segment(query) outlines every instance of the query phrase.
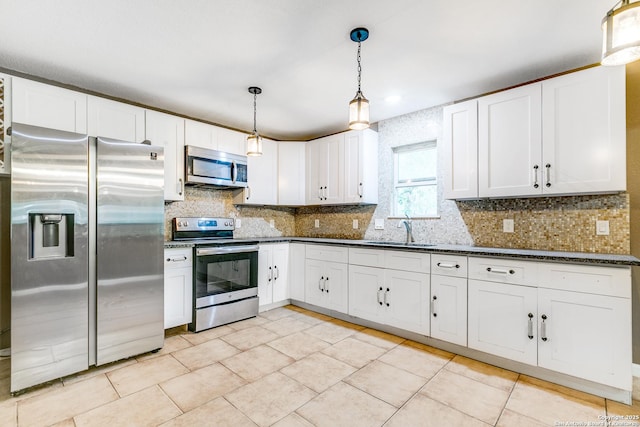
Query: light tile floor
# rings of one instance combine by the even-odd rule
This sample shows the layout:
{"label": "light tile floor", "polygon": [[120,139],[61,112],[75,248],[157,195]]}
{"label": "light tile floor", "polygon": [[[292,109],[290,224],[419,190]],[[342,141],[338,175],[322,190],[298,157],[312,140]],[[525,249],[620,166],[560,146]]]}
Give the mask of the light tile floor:
{"label": "light tile floor", "polygon": [[616,417],[640,415],[640,403],[628,406],[492,366],[398,337],[362,327],[296,307],[289,306],[262,313],[258,317],[196,334],[184,333],[168,337],[162,350],[58,380],[15,397],[9,395],[10,359],[0,360],[0,426],[234,426],[266,426],[287,427],[303,426],[396,427],[431,426],[557,426],[569,422],[579,425],[617,425],[640,425],[640,421]]}

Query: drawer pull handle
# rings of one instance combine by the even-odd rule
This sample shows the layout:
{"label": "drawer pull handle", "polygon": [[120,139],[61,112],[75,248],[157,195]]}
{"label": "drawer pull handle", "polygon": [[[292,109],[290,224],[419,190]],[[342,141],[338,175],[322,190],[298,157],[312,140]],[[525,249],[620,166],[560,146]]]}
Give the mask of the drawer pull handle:
{"label": "drawer pull handle", "polygon": [[270,282],[273,278],[273,272],[272,267],[269,267],[268,281]]}
{"label": "drawer pull handle", "polygon": [[319,290],[324,291],[323,286],[322,288],[322,283],[324,280],[324,276],[322,276],[319,281],[318,284]]}
{"label": "drawer pull handle", "polygon": [[431,305],[431,310],[433,314],[433,317],[437,317],[437,315],[435,305],[437,298],[437,297],[435,294],[432,298]]}
{"label": "drawer pull handle", "polygon": [[273,279],[277,280],[279,277],[279,270],[277,266],[274,266],[275,274],[275,278]]}
{"label": "drawer pull handle", "polygon": [[387,300],[387,294],[389,293],[390,289],[388,288],[386,288],[386,290],[384,294],[384,302],[387,307],[391,306],[390,305],[390,304]]}
{"label": "drawer pull handle", "polygon": [[377,292],[377,301],[379,305],[382,305],[383,304],[380,298],[380,292],[383,291],[383,288],[381,287],[380,286]]}
{"label": "drawer pull handle", "polygon": [[186,255],[181,257],[169,258],[166,259],[167,262],[177,262],[186,261],[187,259]]}
{"label": "drawer pull handle", "polygon": [[324,282],[325,288],[326,293],[329,293],[329,288],[328,283],[329,277],[326,277]]}
{"label": "drawer pull handle", "polygon": [[546,335],[546,323],[547,317],[544,313],[541,317],[542,318],[541,329],[540,333],[542,341],[545,341],[545,343],[548,339]]}
{"label": "drawer pull handle", "polygon": [[531,313],[529,313],[528,316],[529,320],[528,321],[528,337],[529,339],[533,339],[534,338],[533,333],[533,319],[534,315]]}
{"label": "drawer pull handle", "polygon": [[490,273],[500,274],[504,274],[504,275],[508,274],[512,275],[515,274],[515,270],[512,269],[508,270],[497,269],[489,267],[488,268],[487,266],[486,271]]}
{"label": "drawer pull handle", "polygon": [[457,264],[438,262],[437,264],[438,267],[449,269],[457,268],[461,268],[459,264]]}

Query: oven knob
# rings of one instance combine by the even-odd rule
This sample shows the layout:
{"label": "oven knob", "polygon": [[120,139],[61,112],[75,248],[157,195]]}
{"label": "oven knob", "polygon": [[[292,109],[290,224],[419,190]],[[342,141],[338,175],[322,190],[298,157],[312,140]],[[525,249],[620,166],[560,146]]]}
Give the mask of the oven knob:
{"label": "oven knob", "polygon": [[229,222],[225,222],[225,226],[229,226],[230,225]]}
{"label": "oven knob", "polygon": [[184,221],[183,225],[186,227],[190,225],[189,224],[188,221]]}

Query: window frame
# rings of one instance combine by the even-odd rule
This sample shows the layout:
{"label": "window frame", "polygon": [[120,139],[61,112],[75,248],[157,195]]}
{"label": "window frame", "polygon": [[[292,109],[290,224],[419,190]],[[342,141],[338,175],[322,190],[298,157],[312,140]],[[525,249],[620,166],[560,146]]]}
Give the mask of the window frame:
{"label": "window frame", "polygon": [[[405,218],[404,214],[396,212],[397,206],[397,191],[399,188],[416,187],[421,187],[434,186],[436,190],[436,198],[435,203],[436,209],[436,213],[432,215],[422,214],[410,217],[413,219],[418,219],[422,218],[427,219],[436,218],[440,218],[440,206],[438,192],[438,145],[436,139],[392,147],[393,161],[393,190],[391,196],[391,205],[390,214],[388,218],[392,219],[401,218]],[[436,160],[436,167],[435,176],[427,177],[416,182],[400,182],[398,175],[399,175],[399,153],[410,151],[418,150],[421,149],[434,149]]]}

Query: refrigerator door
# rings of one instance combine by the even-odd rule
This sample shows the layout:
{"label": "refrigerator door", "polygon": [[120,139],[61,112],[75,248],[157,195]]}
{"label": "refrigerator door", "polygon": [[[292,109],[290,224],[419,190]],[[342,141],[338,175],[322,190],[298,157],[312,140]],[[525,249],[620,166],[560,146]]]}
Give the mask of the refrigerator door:
{"label": "refrigerator door", "polygon": [[164,232],[164,167],[162,147],[97,138],[96,156],[97,198],[97,257],[96,261],[97,287],[96,364],[100,365],[149,351],[162,348],[164,340],[163,252]]}
{"label": "refrigerator door", "polygon": [[11,179],[11,328],[11,388],[12,392],[80,371],[88,369],[88,254],[87,247],[88,225],[88,136],[13,123],[12,132],[11,161],[14,166]]}

